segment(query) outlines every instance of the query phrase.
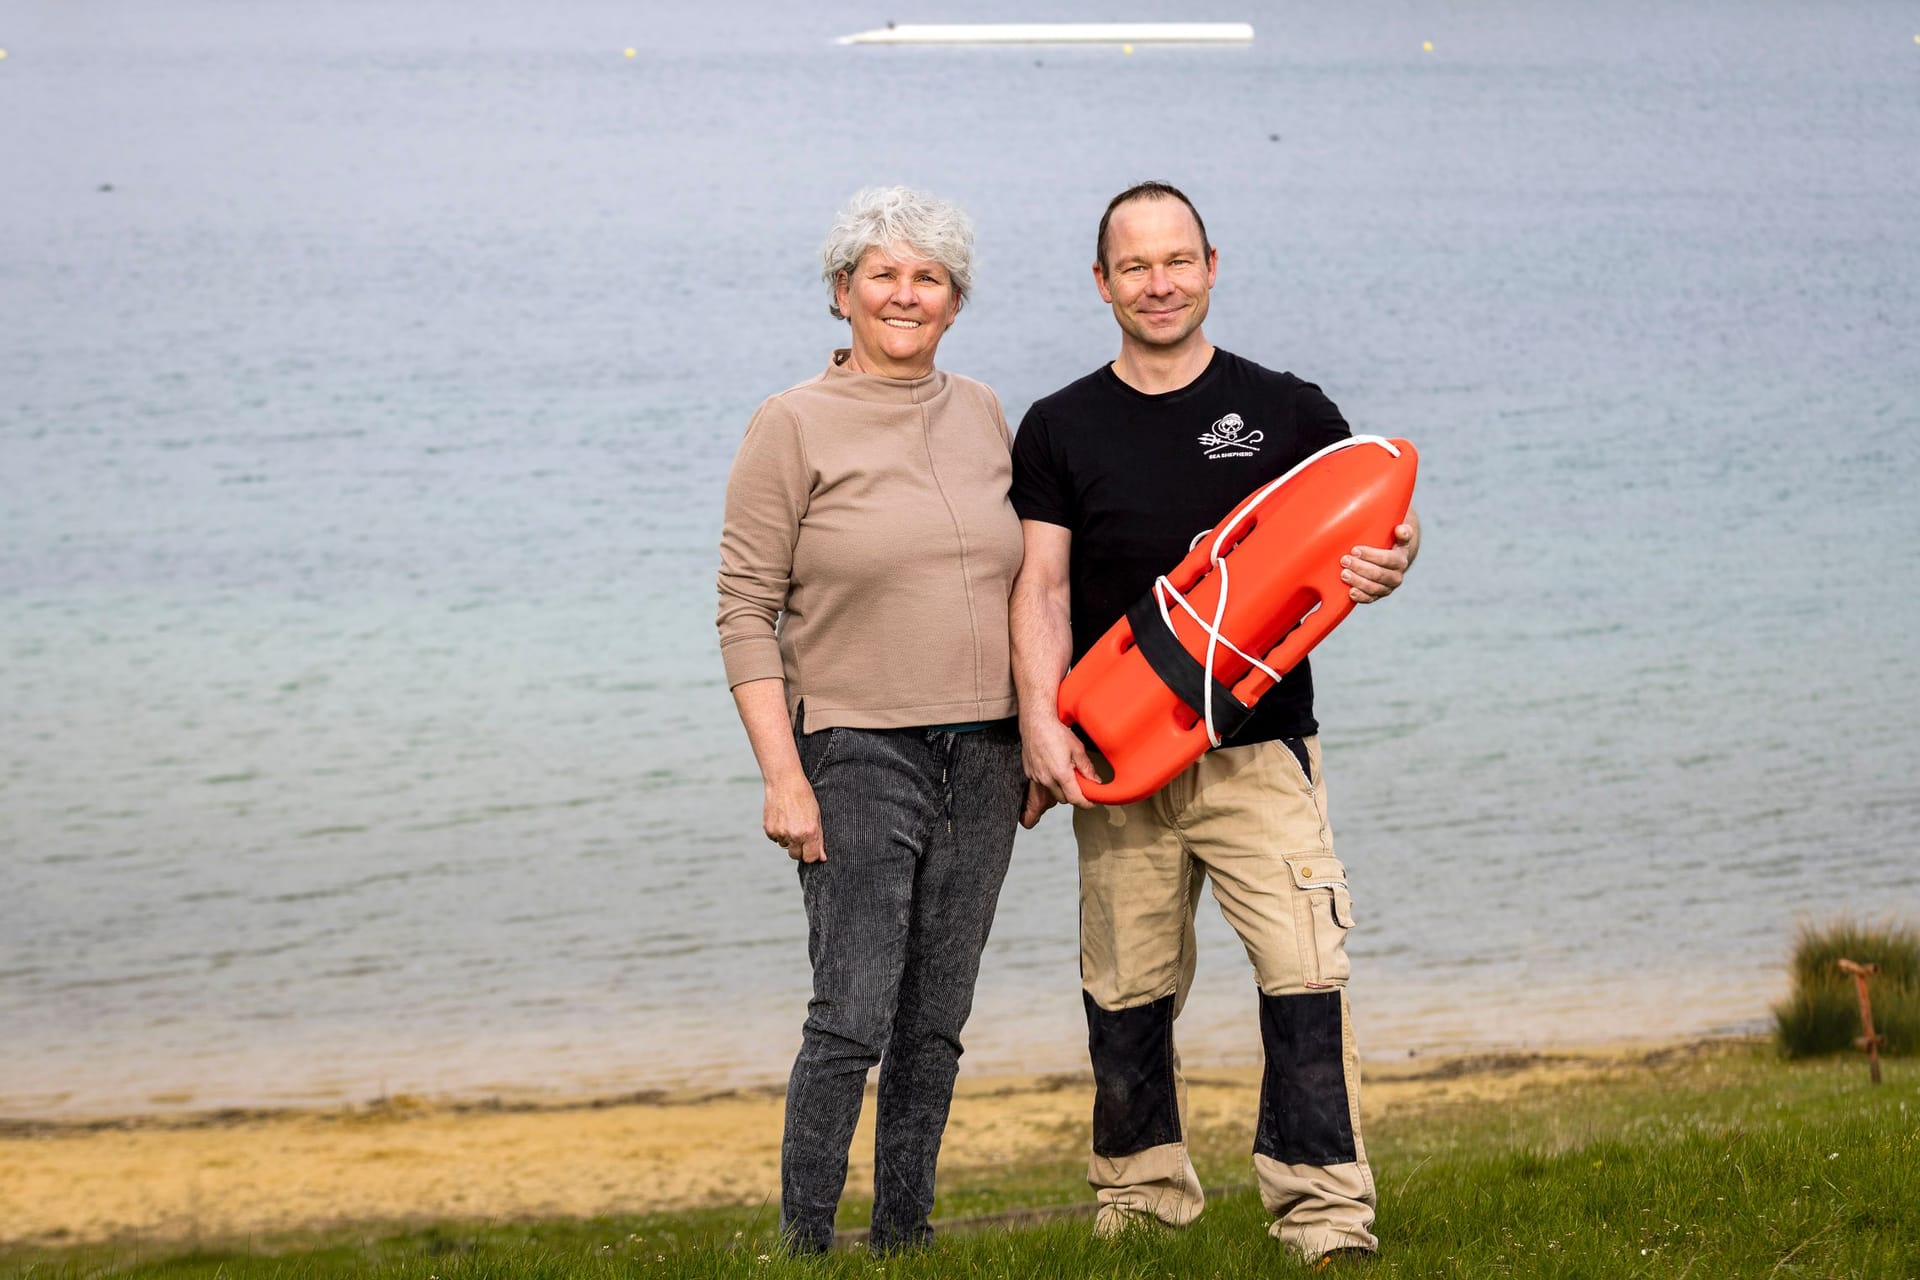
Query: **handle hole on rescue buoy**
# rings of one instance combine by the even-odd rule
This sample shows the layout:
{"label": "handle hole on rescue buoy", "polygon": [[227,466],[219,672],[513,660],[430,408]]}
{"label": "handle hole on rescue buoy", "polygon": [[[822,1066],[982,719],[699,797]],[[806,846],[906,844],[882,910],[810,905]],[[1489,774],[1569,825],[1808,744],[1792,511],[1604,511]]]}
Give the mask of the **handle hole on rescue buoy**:
{"label": "handle hole on rescue buoy", "polygon": [[1240,518],[1226,542],[1215,548],[1214,553],[1215,558],[1222,558],[1231,552],[1259,526],[1259,515],[1257,507],[1253,512]]}
{"label": "handle hole on rescue buoy", "polygon": [[[1167,580],[1183,595],[1192,592],[1206,577],[1212,567],[1209,563],[1203,561],[1193,566],[1183,581],[1170,574]],[[1183,566],[1176,566],[1176,573]]]}
{"label": "handle hole on rescue buoy", "polygon": [[[1310,594],[1311,605],[1298,613],[1298,619],[1263,657],[1263,661],[1276,662],[1288,640],[1318,612],[1325,603],[1324,597],[1309,588],[1303,589],[1304,593]],[[1298,610],[1300,602],[1297,596],[1289,607]]]}

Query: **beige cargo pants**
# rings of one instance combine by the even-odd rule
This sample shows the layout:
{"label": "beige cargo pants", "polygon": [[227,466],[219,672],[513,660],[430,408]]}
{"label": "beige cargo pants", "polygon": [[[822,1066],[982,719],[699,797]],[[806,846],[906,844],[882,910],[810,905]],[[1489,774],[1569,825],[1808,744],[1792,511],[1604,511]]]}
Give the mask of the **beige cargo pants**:
{"label": "beige cargo pants", "polygon": [[1099,1201],[1098,1231],[1114,1232],[1137,1214],[1184,1226],[1200,1214],[1205,1200],[1184,1140],[1185,1096],[1172,1029],[1196,969],[1194,919],[1203,882],[1210,880],[1222,912],[1245,946],[1257,980],[1265,1062],[1253,1162],[1264,1205],[1275,1218],[1269,1232],[1310,1260],[1340,1246],[1373,1249],[1374,1185],[1361,1140],[1359,1063],[1345,990],[1350,968],[1344,943],[1353,919],[1344,868],[1333,854],[1317,737],[1213,750],[1153,796],[1130,805],[1074,811],[1079,856],[1082,977],[1096,1096],[1089,1178]]}

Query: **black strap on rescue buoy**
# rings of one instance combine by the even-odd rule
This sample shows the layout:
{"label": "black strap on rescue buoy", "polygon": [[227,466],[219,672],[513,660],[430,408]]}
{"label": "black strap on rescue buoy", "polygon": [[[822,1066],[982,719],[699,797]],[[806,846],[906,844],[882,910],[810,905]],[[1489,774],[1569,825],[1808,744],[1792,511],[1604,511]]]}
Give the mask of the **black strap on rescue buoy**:
{"label": "black strap on rescue buoy", "polygon": [[1208,675],[1200,661],[1188,653],[1167,623],[1152,590],[1127,610],[1126,616],[1137,646],[1157,676],[1196,715],[1204,716],[1204,682],[1213,680],[1212,706],[1214,727],[1222,741],[1236,734],[1253,712],[1234,695],[1230,689]]}

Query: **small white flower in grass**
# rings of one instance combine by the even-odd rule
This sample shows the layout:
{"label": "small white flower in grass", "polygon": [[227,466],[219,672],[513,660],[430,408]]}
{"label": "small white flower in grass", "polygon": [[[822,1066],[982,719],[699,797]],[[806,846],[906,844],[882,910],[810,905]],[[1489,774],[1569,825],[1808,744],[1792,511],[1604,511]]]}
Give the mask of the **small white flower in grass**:
{"label": "small white flower in grass", "polygon": [[1829,1154],[1828,1159],[1833,1160],[1838,1158],[1840,1153],[1834,1152]]}

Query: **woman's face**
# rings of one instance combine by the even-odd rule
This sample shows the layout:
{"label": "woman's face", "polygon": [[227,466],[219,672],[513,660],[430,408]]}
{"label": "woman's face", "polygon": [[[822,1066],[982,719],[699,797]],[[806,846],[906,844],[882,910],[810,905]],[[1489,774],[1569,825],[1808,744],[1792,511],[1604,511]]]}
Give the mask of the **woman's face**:
{"label": "woman's face", "polygon": [[849,319],[852,330],[853,365],[859,372],[895,378],[917,378],[932,372],[937,344],[958,313],[959,303],[948,269],[907,245],[898,243],[868,250],[851,273],[842,273],[836,285],[836,300],[841,313]]}

